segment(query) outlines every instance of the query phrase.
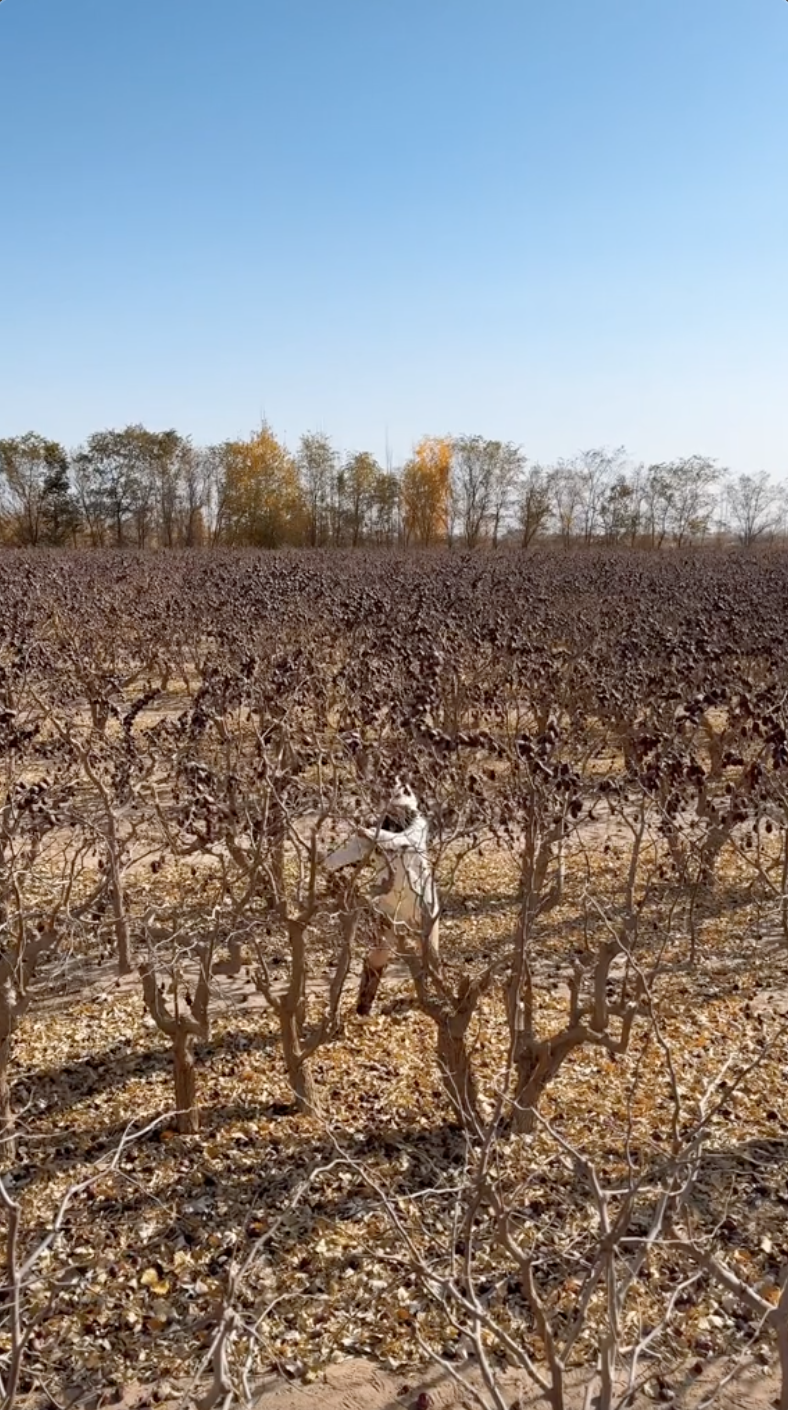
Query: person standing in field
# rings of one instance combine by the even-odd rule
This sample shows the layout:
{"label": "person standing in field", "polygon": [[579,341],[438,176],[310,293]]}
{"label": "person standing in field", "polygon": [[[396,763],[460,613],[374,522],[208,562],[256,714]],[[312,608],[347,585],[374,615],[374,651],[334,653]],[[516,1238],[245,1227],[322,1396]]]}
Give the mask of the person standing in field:
{"label": "person standing in field", "polygon": [[397,950],[408,949],[416,936],[424,949],[425,963],[437,965],[439,954],[439,912],[437,891],[428,852],[429,826],[410,787],[397,782],[387,809],[377,826],[359,829],[347,842],[326,858],[325,867],[330,873],[371,861],[375,868],[374,879],[369,891],[370,908],[377,920],[376,933],[365,957],[356,1012],[362,1015],[370,1013],[383,973]]}

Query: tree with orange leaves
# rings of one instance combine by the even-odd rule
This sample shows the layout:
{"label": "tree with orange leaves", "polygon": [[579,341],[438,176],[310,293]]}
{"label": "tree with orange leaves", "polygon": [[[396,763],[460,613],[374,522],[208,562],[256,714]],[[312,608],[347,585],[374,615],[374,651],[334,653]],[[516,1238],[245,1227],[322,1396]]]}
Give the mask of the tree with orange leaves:
{"label": "tree with orange leaves", "polygon": [[219,448],[220,480],[218,512],[220,539],[229,544],[271,548],[302,541],[305,525],[305,508],[295,460],[264,422],[259,431],[243,441],[226,442]]}
{"label": "tree with orange leaves", "polygon": [[412,456],[403,469],[401,492],[403,525],[406,543],[414,542],[423,546],[429,546],[445,536],[447,529],[451,489],[453,445],[450,437],[425,437],[416,445]]}

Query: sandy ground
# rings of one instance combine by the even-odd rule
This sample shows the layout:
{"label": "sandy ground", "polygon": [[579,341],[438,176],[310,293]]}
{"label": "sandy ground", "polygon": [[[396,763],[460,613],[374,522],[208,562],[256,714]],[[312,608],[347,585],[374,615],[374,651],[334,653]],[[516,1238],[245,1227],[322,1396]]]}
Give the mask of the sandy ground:
{"label": "sandy ground", "polygon": [[[437,1366],[420,1374],[386,1371],[363,1359],[351,1359],[327,1367],[324,1373],[309,1385],[289,1383],[274,1374],[257,1384],[252,1402],[253,1410],[495,1410],[495,1404],[475,1367],[463,1367],[456,1380]],[[731,1369],[731,1365],[710,1363],[701,1375],[688,1377],[686,1383],[650,1381],[629,1403],[633,1410],[645,1410],[656,1405],[672,1405],[678,1410],[700,1410],[704,1404],[713,1404],[714,1410],[771,1410],[778,1405],[779,1381],[771,1368],[759,1366],[742,1371],[714,1396],[714,1389]],[[129,1386],[109,1403],[100,1397],[89,1405],[91,1410],[113,1403],[120,1410],[193,1410],[195,1401],[172,1385]],[[549,1402],[518,1372],[505,1372],[497,1381],[505,1410],[546,1410]],[[568,1375],[563,1410],[594,1410],[598,1403],[594,1390],[588,1395],[583,1382]],[[221,1395],[215,1408],[227,1403]],[[232,1399],[232,1405],[240,1407],[242,1401]],[[207,1385],[197,1392],[198,1397],[206,1392]],[[79,1407],[89,1404],[80,1398]]]}
{"label": "sandy ground", "polygon": [[[476,1370],[464,1371],[465,1388],[436,1367],[419,1377],[385,1372],[360,1359],[328,1367],[324,1377],[307,1386],[283,1386],[280,1380],[263,1389],[255,1404],[258,1410],[431,1410],[469,1410],[480,1403],[473,1398],[471,1388],[481,1391],[483,1406],[494,1406]],[[713,1404],[721,1410],[768,1410],[777,1404],[778,1380],[760,1367],[744,1374],[722,1390]],[[635,1407],[672,1404],[691,1410],[695,1410],[725,1371],[717,1368],[709,1374],[704,1374],[687,1387],[652,1384],[632,1402]],[[499,1381],[504,1403],[511,1410],[535,1410],[548,1404],[547,1400],[532,1388],[521,1373],[508,1372]],[[583,1385],[568,1384],[564,1410],[583,1410],[585,1395]],[[594,1410],[595,1397],[588,1403],[588,1410]]]}

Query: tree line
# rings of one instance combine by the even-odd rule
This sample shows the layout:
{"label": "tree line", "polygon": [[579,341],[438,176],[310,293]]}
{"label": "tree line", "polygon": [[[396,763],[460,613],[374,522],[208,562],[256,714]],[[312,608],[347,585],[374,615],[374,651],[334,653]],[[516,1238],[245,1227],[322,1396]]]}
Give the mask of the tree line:
{"label": "tree line", "polygon": [[762,472],[733,476],[709,457],[698,455],[652,464],[637,463],[623,447],[590,449],[548,465],[530,462],[519,445],[475,435],[423,437],[403,465],[383,467],[368,450],[341,456],[325,432],[306,432],[292,452],[265,422],[247,438],[201,447],[172,429],[155,433],[138,424],[94,433],[74,451],[35,432],[0,440],[0,543],[9,545],[162,548],[215,546],[347,548],[450,545],[469,549],[513,540],[526,548],[539,541],[653,548],[735,540],[747,546],[785,536],[788,525],[787,489]]}

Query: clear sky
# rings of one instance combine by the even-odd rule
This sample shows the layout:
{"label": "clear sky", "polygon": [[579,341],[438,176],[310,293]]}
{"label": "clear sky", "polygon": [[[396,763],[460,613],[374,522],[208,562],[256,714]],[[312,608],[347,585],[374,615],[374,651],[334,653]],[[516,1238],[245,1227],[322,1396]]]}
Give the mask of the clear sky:
{"label": "clear sky", "polygon": [[479,433],[518,441],[531,459],[550,460],[590,446],[624,444],[640,459],[707,453],[734,469],[788,474],[788,3],[778,0],[4,0],[0,7],[0,436],[34,428],[73,445],[94,429],[140,420],[156,430],[173,425],[203,443],[250,432],[264,414],[291,445],[305,429],[324,429],[344,450],[390,448],[396,463],[423,433]]}

